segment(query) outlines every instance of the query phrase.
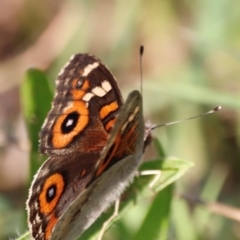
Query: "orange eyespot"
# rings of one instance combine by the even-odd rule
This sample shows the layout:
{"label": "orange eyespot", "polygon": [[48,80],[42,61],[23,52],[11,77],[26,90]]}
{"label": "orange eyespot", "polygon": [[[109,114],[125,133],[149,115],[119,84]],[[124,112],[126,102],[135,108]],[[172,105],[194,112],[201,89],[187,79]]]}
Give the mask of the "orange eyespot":
{"label": "orange eyespot", "polygon": [[42,191],[39,196],[40,210],[41,213],[48,214],[52,212],[60,198],[64,189],[64,184],[65,186],[64,180],[61,174],[57,173],[54,174],[47,178],[44,184]]}
{"label": "orange eyespot", "polygon": [[73,102],[72,106],[66,108],[65,112],[58,118],[53,128],[53,136],[52,143],[54,148],[63,148],[67,146],[77,134],[78,134],[85,128],[89,121],[89,111],[84,102],[80,101],[76,101],[74,102]]}

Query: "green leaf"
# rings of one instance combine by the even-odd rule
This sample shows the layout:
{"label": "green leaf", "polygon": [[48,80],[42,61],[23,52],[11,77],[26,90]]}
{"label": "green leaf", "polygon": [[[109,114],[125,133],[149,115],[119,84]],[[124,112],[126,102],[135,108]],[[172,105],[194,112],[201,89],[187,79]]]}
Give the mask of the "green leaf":
{"label": "green leaf", "polygon": [[166,240],[168,235],[169,230],[170,212],[171,202],[173,194],[174,185],[172,184],[171,184],[163,190],[157,194],[157,195],[153,201],[149,211],[140,228],[134,238],[136,240],[146,240],[144,239],[153,240],[157,239],[160,240]]}
{"label": "green leaf", "polygon": [[30,176],[32,177],[36,172],[42,163],[42,161],[36,161],[40,158],[38,150],[38,146],[39,132],[46,116],[51,106],[52,94],[48,82],[47,78],[45,74],[39,70],[33,69],[29,69],[26,73],[20,90],[22,111],[24,116],[28,132],[30,143],[31,141],[30,162]]}

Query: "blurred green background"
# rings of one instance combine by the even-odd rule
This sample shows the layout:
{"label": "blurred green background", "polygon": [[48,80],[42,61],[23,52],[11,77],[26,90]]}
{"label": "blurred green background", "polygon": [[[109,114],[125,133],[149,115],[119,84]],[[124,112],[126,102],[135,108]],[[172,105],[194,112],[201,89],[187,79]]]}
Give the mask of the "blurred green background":
{"label": "blurred green background", "polygon": [[[168,156],[174,156],[196,163],[187,174],[177,182],[171,214],[171,225],[169,239],[189,240],[200,239],[240,239],[239,223],[240,219],[239,207],[240,203],[240,127],[239,123],[240,103],[240,1],[228,0],[186,0],[114,1],[93,0],[89,1],[72,1],[46,0],[41,1],[21,0],[0,1],[0,213],[0,240],[18,236],[26,230],[25,217],[25,203],[27,196],[30,146],[21,110],[19,89],[25,71],[32,66],[47,72],[53,90],[55,77],[73,53],[90,53],[99,57],[111,70],[118,81],[124,97],[132,90],[140,88],[139,47],[142,43],[146,47],[143,59],[143,90],[145,119],[158,124],[181,119],[202,113],[218,105],[222,105],[223,109],[218,113],[180,124],[155,130],[153,135],[161,141]],[[145,156],[145,160],[154,157],[155,152],[154,147],[150,146]],[[134,214],[132,219],[128,219],[130,226],[134,219]]]}

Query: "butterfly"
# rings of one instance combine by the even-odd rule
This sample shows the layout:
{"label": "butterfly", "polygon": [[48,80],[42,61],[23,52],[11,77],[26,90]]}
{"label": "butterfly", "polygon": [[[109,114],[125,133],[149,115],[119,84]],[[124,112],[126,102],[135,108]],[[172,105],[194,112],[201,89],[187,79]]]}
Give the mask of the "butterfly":
{"label": "butterfly", "polygon": [[133,178],[141,160],[144,150],[151,140],[151,131],[146,131],[143,118],[143,108],[141,92],[134,90],[128,95],[127,100],[123,102],[122,96],[116,81],[106,66],[94,56],[87,54],[77,54],[72,57],[59,74],[56,81],[56,90],[51,109],[48,114],[42,127],[40,135],[40,152],[49,156],[35,175],[30,188],[27,202],[28,224],[33,240],[45,240],[76,239],[112,204],[119,199],[121,195]]}

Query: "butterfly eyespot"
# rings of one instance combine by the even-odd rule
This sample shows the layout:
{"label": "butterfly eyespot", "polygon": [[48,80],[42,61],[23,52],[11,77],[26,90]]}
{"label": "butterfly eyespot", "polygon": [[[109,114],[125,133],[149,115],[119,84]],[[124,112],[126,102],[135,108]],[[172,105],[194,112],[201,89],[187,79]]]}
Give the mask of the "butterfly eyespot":
{"label": "butterfly eyespot", "polygon": [[89,122],[89,111],[86,105],[87,104],[82,101],[73,101],[71,106],[70,107],[66,107],[63,112],[58,118],[54,124],[53,128],[53,132],[52,145],[55,148],[62,148],[67,147],[67,145],[71,143],[74,137],[78,135],[87,125]]}
{"label": "butterfly eyespot", "polygon": [[78,112],[73,112],[69,114],[68,114],[66,118],[64,120],[61,127],[61,130],[63,134],[67,134],[73,130],[76,126],[80,115]]}
{"label": "butterfly eyespot", "polygon": [[53,211],[61,196],[63,192],[65,184],[63,177],[60,173],[55,173],[47,178],[43,186],[43,188],[39,196],[40,210],[43,213],[47,214]]}

